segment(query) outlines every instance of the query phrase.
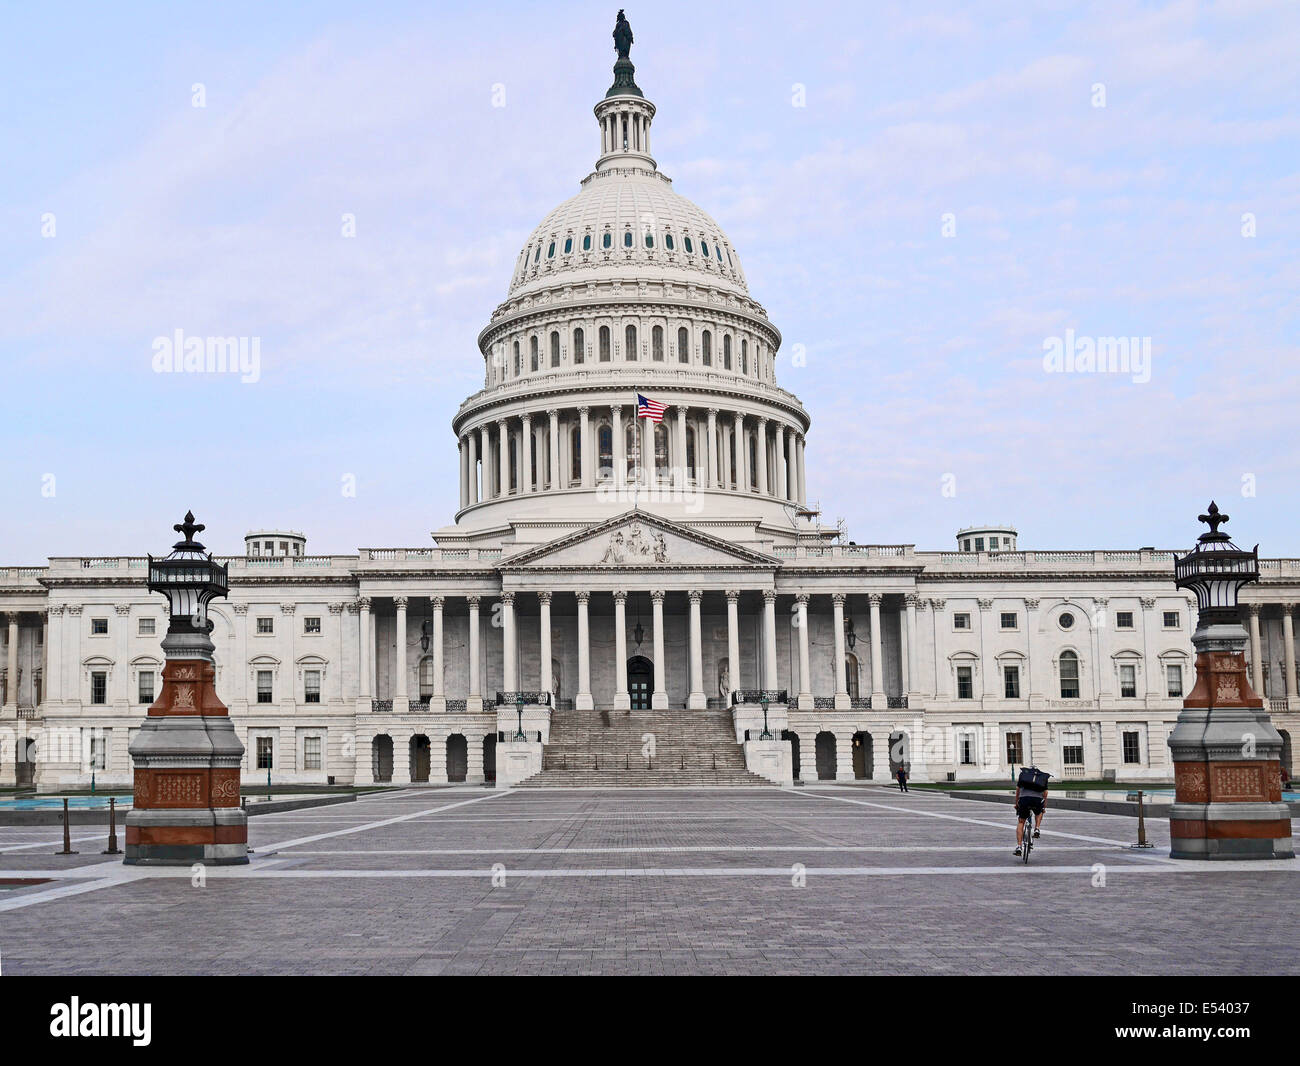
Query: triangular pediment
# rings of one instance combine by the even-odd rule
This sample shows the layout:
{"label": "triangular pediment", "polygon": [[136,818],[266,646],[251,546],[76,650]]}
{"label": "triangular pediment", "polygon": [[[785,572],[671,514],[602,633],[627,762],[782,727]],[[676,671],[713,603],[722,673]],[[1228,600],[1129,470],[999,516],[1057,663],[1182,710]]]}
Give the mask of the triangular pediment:
{"label": "triangular pediment", "polygon": [[567,535],[514,556],[502,565],[502,570],[545,568],[635,569],[728,568],[775,568],[777,561],[765,553],[734,544],[642,511],[630,511],[594,526]]}

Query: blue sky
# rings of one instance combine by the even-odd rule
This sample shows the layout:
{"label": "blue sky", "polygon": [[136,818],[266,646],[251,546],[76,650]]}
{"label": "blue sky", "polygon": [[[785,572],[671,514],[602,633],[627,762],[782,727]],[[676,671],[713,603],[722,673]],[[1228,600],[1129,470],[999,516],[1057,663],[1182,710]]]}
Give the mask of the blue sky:
{"label": "blue sky", "polygon": [[[1211,495],[1234,517],[1228,530],[1268,555],[1300,555],[1296,355],[1300,233],[1299,5],[1284,2],[990,3],[631,5],[638,82],[657,106],[654,153],[676,189],[716,217],[741,253],[750,286],[786,338],[777,376],[810,410],[809,495],[856,540],[948,548],[961,525],[1013,521],[1026,548],[1186,546]],[[167,547],[171,523],[193,506],[215,551],[239,551],[248,528],[303,529],[313,552],[428,544],[430,530],[451,522],[459,493],[451,414],[483,381],[475,337],[503,295],[522,240],[592,167],[599,142],[591,108],[611,81],[613,5],[310,4],[31,5],[10,10],[0,50],[0,332],[4,417],[0,419],[0,565],[37,563],[54,554],[138,554]],[[261,338],[261,381],[153,373],[152,341],[173,331]],[[1044,341],[1075,336],[1150,338],[1151,376],[1045,372]],[[342,215],[356,216],[356,237],[340,237]],[[491,106],[495,83],[505,85],[506,107]]]}

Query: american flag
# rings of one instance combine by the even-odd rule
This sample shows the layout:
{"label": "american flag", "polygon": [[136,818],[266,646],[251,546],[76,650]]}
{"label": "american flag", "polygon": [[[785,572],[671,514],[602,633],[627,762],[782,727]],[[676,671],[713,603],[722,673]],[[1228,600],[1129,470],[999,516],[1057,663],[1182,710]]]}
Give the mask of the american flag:
{"label": "american flag", "polygon": [[637,416],[649,418],[655,423],[660,423],[667,408],[666,405],[649,399],[638,392],[637,397]]}

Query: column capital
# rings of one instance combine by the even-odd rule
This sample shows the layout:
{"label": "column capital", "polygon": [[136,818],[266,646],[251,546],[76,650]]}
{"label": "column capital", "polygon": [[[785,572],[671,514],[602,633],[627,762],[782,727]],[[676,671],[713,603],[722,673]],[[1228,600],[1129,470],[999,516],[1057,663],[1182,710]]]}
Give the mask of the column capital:
{"label": "column capital", "polygon": [[1040,602],[1039,598],[1026,598],[1023,602],[1028,610],[1036,610],[1039,608]]}
{"label": "column capital", "polygon": [[735,604],[739,601],[740,591],[736,589],[725,590],[725,596],[728,604]]}
{"label": "column capital", "polygon": [[[47,610],[50,615],[61,616],[64,612],[64,605],[50,605]],[[246,605],[243,605],[246,611]]]}
{"label": "column capital", "polygon": [[702,598],[702,590],[696,589],[688,590],[688,598],[691,605],[699,605]]}
{"label": "column capital", "polygon": [[652,590],[650,594],[653,602],[658,605],[662,606],[665,598],[665,590]]}
{"label": "column capital", "polygon": [[525,412],[520,415],[521,420],[525,426],[531,425],[532,417],[532,412]]}
{"label": "column capital", "polygon": [[765,428],[768,422],[769,422],[769,418],[763,415],[757,415],[756,419],[760,428]]}
{"label": "column capital", "polygon": [[627,597],[627,592],[621,589],[615,591],[613,594],[614,600],[616,604],[625,605]]}
{"label": "column capital", "polygon": [[331,614],[336,615],[342,614],[348,605],[342,602],[332,602],[328,604],[328,609]]}
{"label": "column capital", "polygon": [[576,408],[580,415],[587,416],[590,410],[590,405],[584,405],[578,405]]}
{"label": "column capital", "polygon": [[509,419],[505,417],[500,418],[496,419],[496,423],[502,430],[506,429]]}
{"label": "column capital", "polygon": [[297,605],[296,603],[281,603],[279,606],[283,615],[291,615],[295,614]]}
{"label": "column capital", "polygon": [[128,616],[132,607],[128,604],[119,604],[114,606],[116,613],[120,616]]}
{"label": "column capital", "polygon": [[538,595],[539,604],[548,606],[551,605],[553,593],[550,591],[540,591],[536,594]]}
{"label": "column capital", "polygon": [[883,595],[880,593],[870,593],[868,597],[869,605],[872,607],[880,607],[883,601]]}
{"label": "column capital", "polygon": [[916,609],[920,601],[918,596],[912,592],[904,595],[905,606]]}
{"label": "column capital", "polygon": [[466,595],[466,601],[470,609],[475,610],[479,609],[481,598],[479,595]]}
{"label": "column capital", "polygon": [[1154,608],[1156,604],[1156,597],[1140,597],[1141,606],[1146,609]]}
{"label": "column capital", "polygon": [[433,609],[440,610],[445,606],[445,596],[441,595],[434,595],[430,597]]}
{"label": "column capital", "polygon": [[69,604],[66,609],[70,616],[78,616],[82,614],[83,607],[79,604]]}
{"label": "column capital", "polygon": [[1261,610],[1261,605],[1257,603],[1249,603],[1245,605],[1250,616],[1255,617],[1259,617]]}
{"label": "column capital", "polygon": [[393,600],[395,607],[400,610],[404,610],[407,608],[409,601],[409,597],[405,596],[395,596]]}
{"label": "column capital", "polygon": [[550,420],[553,422],[557,420],[559,415],[559,410],[556,408],[549,408],[546,412]]}
{"label": "column capital", "polygon": [[986,598],[977,598],[977,604],[981,611],[985,611],[990,610],[993,605],[993,600]]}
{"label": "column capital", "polygon": [[710,420],[716,419],[720,409],[717,407],[707,407],[707,413]]}
{"label": "column capital", "polygon": [[1294,602],[1282,602],[1279,606],[1281,607],[1284,617],[1290,617],[1294,612],[1296,605]]}
{"label": "column capital", "polygon": [[[936,611],[940,611],[944,609],[946,601],[942,599],[931,598],[929,602],[931,608]],[[1035,602],[1034,606],[1036,607],[1037,603]]]}
{"label": "column capital", "polygon": [[795,595],[796,603],[800,606],[806,607],[809,601],[809,594],[805,592],[802,592]]}
{"label": "column capital", "polygon": [[777,596],[776,592],[773,590],[763,590],[763,597],[765,604],[771,605],[775,603]]}
{"label": "column capital", "polygon": [[[246,615],[249,608],[249,603],[236,603],[231,605],[233,610],[236,615]],[[58,610],[61,614],[62,608],[58,608]]]}
{"label": "column capital", "polygon": [[503,605],[513,607],[514,601],[514,591],[503,591],[500,595],[500,599]]}
{"label": "column capital", "polygon": [[834,606],[842,607],[845,605],[847,597],[845,593],[841,592],[834,592],[832,595],[832,602]]}

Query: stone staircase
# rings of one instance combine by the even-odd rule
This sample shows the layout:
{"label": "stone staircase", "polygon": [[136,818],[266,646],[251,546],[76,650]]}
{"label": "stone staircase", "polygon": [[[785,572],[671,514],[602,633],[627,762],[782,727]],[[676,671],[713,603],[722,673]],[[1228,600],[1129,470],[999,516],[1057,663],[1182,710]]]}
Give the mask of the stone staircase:
{"label": "stone staircase", "polygon": [[[746,770],[742,747],[736,742],[729,710],[696,710],[578,711],[554,710],[549,741],[543,752],[543,771],[520,783],[519,787],[673,787],[760,786],[772,783]],[[647,734],[653,734],[653,749],[649,749]],[[653,750],[653,756],[643,755],[643,750]]]}

